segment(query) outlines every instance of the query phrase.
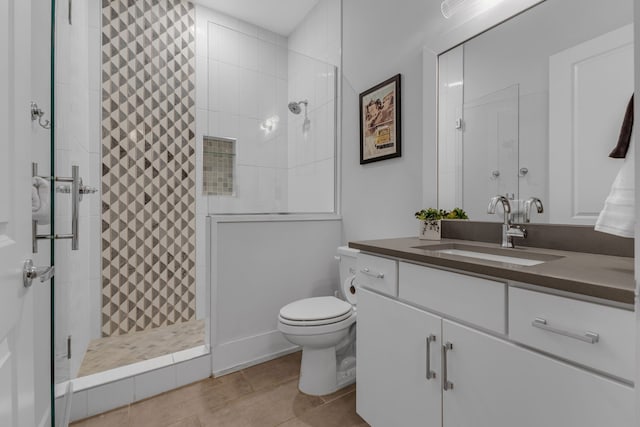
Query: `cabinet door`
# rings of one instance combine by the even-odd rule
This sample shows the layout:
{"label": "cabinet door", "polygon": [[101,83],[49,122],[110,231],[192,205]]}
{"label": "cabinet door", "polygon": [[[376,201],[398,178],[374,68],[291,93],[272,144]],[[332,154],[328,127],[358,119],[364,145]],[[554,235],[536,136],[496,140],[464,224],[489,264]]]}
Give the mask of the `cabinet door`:
{"label": "cabinet door", "polygon": [[632,388],[484,334],[445,320],[443,324],[443,343],[452,342],[453,348],[446,353],[447,379],[453,383],[453,389],[443,392],[443,427],[566,427],[600,427],[605,426],[634,427],[634,394]]}
{"label": "cabinet door", "polygon": [[[412,427],[416,426],[429,427],[441,427],[441,400],[440,377],[441,319],[404,304],[364,289],[359,289],[358,298],[357,341],[357,411],[372,427],[388,427],[393,426]],[[430,335],[435,336],[435,341],[430,342],[429,361],[427,351],[427,341]],[[436,376],[427,380],[427,363]]]}

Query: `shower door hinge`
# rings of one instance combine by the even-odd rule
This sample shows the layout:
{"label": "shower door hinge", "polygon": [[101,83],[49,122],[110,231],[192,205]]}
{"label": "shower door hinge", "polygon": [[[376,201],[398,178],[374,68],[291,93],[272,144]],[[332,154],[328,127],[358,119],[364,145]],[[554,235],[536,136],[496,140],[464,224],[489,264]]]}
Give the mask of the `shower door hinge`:
{"label": "shower door hinge", "polygon": [[71,346],[71,342],[72,338],[70,334],[67,338],[67,359],[71,359],[72,355]]}

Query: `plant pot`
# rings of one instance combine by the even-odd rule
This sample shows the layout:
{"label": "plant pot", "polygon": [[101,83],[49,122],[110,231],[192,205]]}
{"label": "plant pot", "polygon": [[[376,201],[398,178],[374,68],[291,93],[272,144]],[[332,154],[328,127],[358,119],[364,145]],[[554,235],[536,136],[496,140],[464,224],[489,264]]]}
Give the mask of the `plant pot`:
{"label": "plant pot", "polygon": [[419,235],[419,239],[424,240],[441,240],[441,220],[427,220],[425,221],[420,221]]}

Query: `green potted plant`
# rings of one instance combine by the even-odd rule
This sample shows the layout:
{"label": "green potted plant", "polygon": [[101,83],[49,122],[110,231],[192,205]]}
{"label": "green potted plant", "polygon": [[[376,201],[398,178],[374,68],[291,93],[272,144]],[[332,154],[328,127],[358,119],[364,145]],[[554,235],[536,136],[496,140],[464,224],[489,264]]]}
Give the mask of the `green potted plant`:
{"label": "green potted plant", "polygon": [[423,209],[415,213],[415,217],[420,221],[419,234],[419,239],[430,240],[441,240],[441,220],[447,216],[449,212],[439,209],[430,208],[428,209]]}
{"label": "green potted plant", "polygon": [[469,219],[466,213],[463,209],[455,207],[451,212],[441,209],[437,209],[431,208],[427,209],[423,209],[415,213],[415,217],[420,221],[419,234],[419,239],[428,240],[440,240],[442,227],[441,224],[441,220],[446,219]]}

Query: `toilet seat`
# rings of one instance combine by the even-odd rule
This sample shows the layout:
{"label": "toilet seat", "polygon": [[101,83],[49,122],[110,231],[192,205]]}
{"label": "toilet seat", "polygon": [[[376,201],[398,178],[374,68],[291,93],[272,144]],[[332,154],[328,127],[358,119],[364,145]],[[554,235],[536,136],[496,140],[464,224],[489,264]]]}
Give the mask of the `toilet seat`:
{"label": "toilet seat", "polygon": [[348,328],[356,322],[357,314],[355,311],[351,311],[346,318],[332,323],[327,323],[315,325],[295,324],[295,323],[284,319],[280,316],[278,316],[278,329],[283,333],[296,336],[308,336],[329,334]]}
{"label": "toilet seat", "polygon": [[348,318],[352,315],[353,308],[351,304],[331,296],[302,299],[291,303],[285,306],[280,310],[279,319],[282,323],[298,327],[326,325],[339,322]]}

